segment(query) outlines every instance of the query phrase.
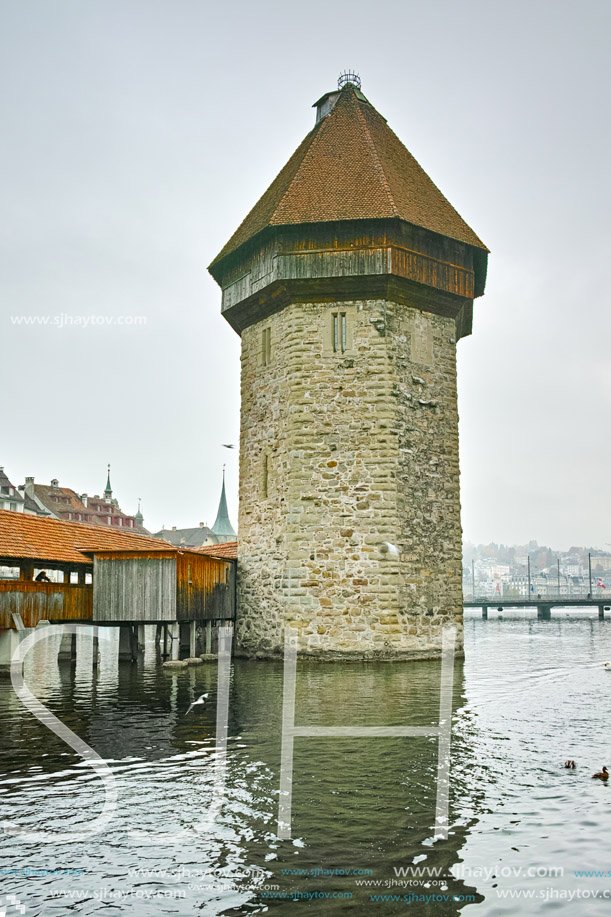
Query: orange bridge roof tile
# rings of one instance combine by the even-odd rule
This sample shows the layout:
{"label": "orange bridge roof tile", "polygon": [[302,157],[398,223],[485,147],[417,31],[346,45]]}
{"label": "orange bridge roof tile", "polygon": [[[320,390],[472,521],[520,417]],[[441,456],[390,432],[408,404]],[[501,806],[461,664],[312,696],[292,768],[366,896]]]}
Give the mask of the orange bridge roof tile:
{"label": "orange bridge roof tile", "polygon": [[122,532],[109,527],[107,531],[102,526],[71,522],[6,510],[0,510],[0,558],[29,559],[49,562],[89,564],[93,561],[86,554],[97,551],[141,550],[146,551],[174,551],[173,547],[160,539],[134,533]]}

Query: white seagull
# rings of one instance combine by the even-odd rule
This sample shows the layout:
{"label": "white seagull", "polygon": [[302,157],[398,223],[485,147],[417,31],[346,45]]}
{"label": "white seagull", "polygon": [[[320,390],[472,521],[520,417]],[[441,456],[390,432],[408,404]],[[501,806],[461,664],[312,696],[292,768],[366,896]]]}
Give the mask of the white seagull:
{"label": "white seagull", "polygon": [[397,547],[391,543],[387,542],[383,542],[380,548],[381,553],[385,554],[398,555],[400,553]]}
{"label": "white seagull", "polygon": [[205,704],[205,700],[209,697],[208,693],[201,695],[198,699],[191,703],[188,709],[184,715],[188,715],[195,706]]}

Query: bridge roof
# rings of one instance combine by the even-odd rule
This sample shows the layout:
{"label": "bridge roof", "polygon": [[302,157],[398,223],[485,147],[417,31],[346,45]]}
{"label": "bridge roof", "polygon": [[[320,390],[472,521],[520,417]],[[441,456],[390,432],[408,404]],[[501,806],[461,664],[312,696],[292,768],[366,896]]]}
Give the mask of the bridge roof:
{"label": "bridge roof", "polygon": [[31,560],[52,563],[92,564],[92,559],[86,555],[100,551],[176,551],[171,545],[154,537],[111,529],[107,530],[98,525],[71,522],[6,510],[0,510],[0,559]]}
{"label": "bridge roof", "polygon": [[208,545],[193,549],[194,552],[210,556],[233,560],[237,560],[238,545],[237,541],[231,541],[214,545]]}

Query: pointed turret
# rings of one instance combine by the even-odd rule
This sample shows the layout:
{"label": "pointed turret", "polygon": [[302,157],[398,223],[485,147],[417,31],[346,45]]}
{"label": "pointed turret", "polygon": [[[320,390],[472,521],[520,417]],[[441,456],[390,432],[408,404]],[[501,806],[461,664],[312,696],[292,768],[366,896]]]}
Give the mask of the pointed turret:
{"label": "pointed turret", "polygon": [[212,527],[212,531],[217,537],[220,542],[235,540],[236,534],[230,521],[228,514],[225,486],[225,470],[223,467],[223,475],[222,490],[216,519]]}
{"label": "pointed turret", "polygon": [[143,515],[141,511],[141,498],[138,498],[138,510],[134,518],[137,526],[139,527],[143,526]]}
{"label": "pointed turret", "polygon": [[108,469],[107,482],[106,487],[104,491],[104,496],[106,500],[110,501],[112,498],[112,491],[110,479],[110,464],[108,464]]}

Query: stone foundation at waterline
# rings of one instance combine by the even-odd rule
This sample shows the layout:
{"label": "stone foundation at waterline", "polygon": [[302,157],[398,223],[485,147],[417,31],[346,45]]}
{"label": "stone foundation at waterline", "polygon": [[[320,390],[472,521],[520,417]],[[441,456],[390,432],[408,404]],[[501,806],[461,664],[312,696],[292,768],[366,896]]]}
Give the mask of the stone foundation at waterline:
{"label": "stone foundation at waterline", "polygon": [[[385,300],[368,300],[348,302],[291,304],[242,331],[242,389],[237,652],[261,657],[282,654],[284,625],[297,627],[300,652],[322,658],[407,659],[440,655],[442,626],[457,625],[457,651],[462,649],[461,545],[454,319]],[[397,547],[399,554],[386,550],[385,542]]]}

